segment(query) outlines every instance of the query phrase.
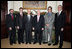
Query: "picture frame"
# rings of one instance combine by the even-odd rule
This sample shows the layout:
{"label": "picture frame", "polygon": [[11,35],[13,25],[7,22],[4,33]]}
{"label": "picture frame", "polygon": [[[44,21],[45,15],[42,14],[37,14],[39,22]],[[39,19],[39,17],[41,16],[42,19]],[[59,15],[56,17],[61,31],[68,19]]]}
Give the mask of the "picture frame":
{"label": "picture frame", "polygon": [[47,9],[47,1],[23,1],[23,8],[26,9],[39,9],[43,10]]}

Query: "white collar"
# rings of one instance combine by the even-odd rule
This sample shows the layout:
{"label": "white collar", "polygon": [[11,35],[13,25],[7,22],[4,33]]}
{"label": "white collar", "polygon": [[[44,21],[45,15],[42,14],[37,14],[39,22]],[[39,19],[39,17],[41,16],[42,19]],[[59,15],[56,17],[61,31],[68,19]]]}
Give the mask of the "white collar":
{"label": "white collar", "polygon": [[40,15],[37,15],[37,17],[40,17]]}
{"label": "white collar", "polygon": [[28,16],[30,16],[29,14]]}
{"label": "white collar", "polygon": [[57,12],[60,14],[62,11],[62,10]]}

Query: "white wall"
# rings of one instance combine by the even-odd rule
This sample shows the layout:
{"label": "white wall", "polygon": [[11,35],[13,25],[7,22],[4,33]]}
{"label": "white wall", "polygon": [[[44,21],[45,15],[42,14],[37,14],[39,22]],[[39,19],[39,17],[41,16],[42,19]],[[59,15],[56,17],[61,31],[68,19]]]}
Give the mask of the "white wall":
{"label": "white wall", "polygon": [[[8,1],[8,14],[9,12],[10,7],[11,8],[15,10],[15,11],[19,11],[19,8],[23,6],[23,2],[21,1]],[[52,10],[55,14],[57,11],[57,7],[58,5],[62,5],[62,2],[64,1],[47,1],[47,7],[50,6],[52,6]],[[40,10],[40,12],[47,12],[47,8],[46,10]],[[28,11],[26,10],[22,10],[26,12]],[[31,11],[33,11],[32,9]]]}
{"label": "white wall", "polygon": [[8,1],[8,12],[9,14],[9,9],[14,9],[13,6],[14,5],[13,2],[15,1]]}

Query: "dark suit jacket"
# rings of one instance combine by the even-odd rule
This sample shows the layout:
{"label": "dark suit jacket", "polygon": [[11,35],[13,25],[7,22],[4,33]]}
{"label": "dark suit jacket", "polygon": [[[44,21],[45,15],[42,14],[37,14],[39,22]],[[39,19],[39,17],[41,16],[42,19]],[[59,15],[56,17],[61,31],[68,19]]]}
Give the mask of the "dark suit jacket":
{"label": "dark suit jacket", "polygon": [[34,17],[32,17],[32,27],[34,27]]}
{"label": "dark suit jacket", "polygon": [[64,27],[66,18],[66,14],[62,11],[58,17],[58,14],[56,12],[55,17],[55,23],[54,24],[56,28],[60,28]]}
{"label": "dark suit jacket", "polygon": [[29,16],[25,15],[25,30],[27,31],[28,30],[32,30],[32,16],[30,14],[31,18],[30,16],[30,20],[29,22],[28,17]]}
{"label": "dark suit jacket", "polygon": [[38,15],[34,16],[34,27],[36,31],[37,29],[40,30],[43,28],[44,28],[45,23],[44,16],[42,15],[40,15],[39,22],[37,22],[37,16]]}
{"label": "dark suit jacket", "polygon": [[16,26],[19,26],[21,28],[19,29],[24,29],[25,27],[25,17],[24,12],[22,18],[19,12],[17,15],[16,13]]}
{"label": "dark suit jacket", "polygon": [[6,25],[9,30],[9,27],[15,28],[16,24],[16,19],[15,21],[16,17],[15,19],[15,14],[13,14],[14,18],[14,20],[12,20],[12,18],[10,14],[7,14],[6,17]]}

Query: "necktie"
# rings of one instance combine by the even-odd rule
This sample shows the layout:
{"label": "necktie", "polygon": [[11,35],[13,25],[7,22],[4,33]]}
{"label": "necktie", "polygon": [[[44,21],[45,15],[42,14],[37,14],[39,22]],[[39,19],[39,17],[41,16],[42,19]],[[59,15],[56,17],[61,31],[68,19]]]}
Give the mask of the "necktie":
{"label": "necktie", "polygon": [[13,21],[14,17],[13,14],[11,16]]}

